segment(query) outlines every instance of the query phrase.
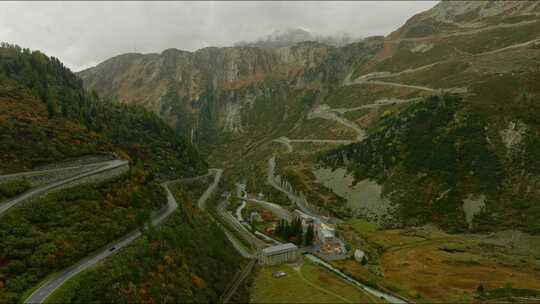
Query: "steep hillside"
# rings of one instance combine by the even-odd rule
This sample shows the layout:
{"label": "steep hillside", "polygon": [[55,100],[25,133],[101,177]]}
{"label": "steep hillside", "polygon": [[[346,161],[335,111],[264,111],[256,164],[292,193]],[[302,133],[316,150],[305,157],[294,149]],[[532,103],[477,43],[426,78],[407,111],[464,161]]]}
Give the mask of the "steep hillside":
{"label": "steep hillside", "polygon": [[[529,1],[452,2],[443,1],[431,10],[413,17],[401,28],[385,39],[385,47],[365,66],[355,72],[357,86],[371,83],[408,85],[420,88],[467,92],[459,96],[431,97],[425,101],[395,109],[381,120],[372,125],[366,140],[331,152],[321,158],[325,164],[335,168],[344,167],[354,174],[357,181],[373,179],[382,184],[384,196],[397,206],[394,222],[386,224],[414,226],[432,222],[452,231],[515,229],[535,233],[540,232],[536,219],[540,213],[537,186],[539,175],[536,158],[540,133],[538,122],[540,95],[540,7],[537,2]],[[389,98],[397,96],[393,93],[383,96]]]}
{"label": "steep hillside", "polygon": [[[82,159],[113,153],[117,156],[130,161],[125,170],[96,183],[91,179],[65,189],[49,190],[34,198],[24,200],[16,207],[3,210],[0,225],[0,303],[18,303],[23,301],[40,285],[53,276],[102,250],[111,251],[105,246],[131,235],[167,206],[167,196],[160,183],[166,180],[206,173],[206,164],[194,147],[154,114],[140,106],[116,104],[88,93],[83,89],[81,80],[54,58],[50,58],[38,51],[32,51],[3,43],[0,47],[0,174],[66,166]],[[193,198],[179,190],[178,202],[182,211],[172,214],[162,231],[151,230],[136,243],[127,247],[125,255],[131,258],[152,259],[151,263],[145,263],[144,274],[153,273],[153,267],[163,270],[160,260],[166,257],[168,268],[174,263],[175,267],[159,273],[177,278],[182,290],[162,287],[177,301],[215,301],[242,262],[222,233],[209,218],[193,208]],[[0,190],[0,204],[29,189],[29,183],[23,179],[8,183],[2,183]],[[143,291],[148,283],[139,281],[140,273],[122,273],[128,287],[132,281],[140,283]],[[100,301],[110,302],[118,299],[118,293],[96,293]],[[100,274],[100,282],[109,285],[98,285],[96,289],[112,286]],[[127,302],[148,297],[128,294]],[[109,263],[131,266],[111,256]],[[163,247],[155,251],[156,242],[163,242]],[[162,291],[152,288],[153,294],[163,295]]]}
{"label": "steep hillside", "polygon": [[511,228],[534,233],[540,233],[537,219],[540,214],[538,192],[531,188],[538,180],[538,169],[540,164],[534,156],[539,154],[537,133],[519,133],[524,123],[513,126],[506,132],[501,130],[501,136],[513,136],[512,141],[516,144],[511,151],[501,151],[496,143],[497,138],[490,137],[491,130],[487,129],[484,118],[459,97],[446,96],[429,98],[425,101],[409,106],[396,116],[386,117],[365,141],[342,148],[323,157],[323,162],[334,167],[345,167],[354,173],[356,180],[373,179],[384,185],[384,195],[400,207],[394,217],[407,226],[415,226],[433,222],[451,231],[464,231],[469,228],[479,231]]}
{"label": "steep hillside", "polygon": [[[341,47],[331,47],[317,43],[302,43],[286,47],[270,48],[241,47],[229,48],[208,48],[191,53],[173,50],[151,55],[129,54],[113,58],[80,74],[86,86],[105,96],[113,96],[125,102],[145,105],[182,131],[208,155],[211,163],[225,168],[226,178],[230,183],[246,178],[250,189],[270,194],[277,201],[284,201],[267,182],[269,157],[276,156],[277,172],[313,203],[343,217],[366,217],[385,225],[398,226],[414,226],[432,222],[452,231],[516,228],[537,234],[538,228],[532,219],[537,212],[537,190],[538,175],[534,159],[540,134],[537,126],[540,70],[540,3],[532,1],[442,1],[432,9],[412,17],[400,28],[386,37],[375,37]],[[316,163],[316,159],[323,160],[321,169]],[[333,150],[336,145],[353,144]],[[325,170],[325,166],[340,170]]]}
{"label": "steep hillside", "polygon": [[137,168],[128,174],[103,182],[78,186],[55,192],[42,198],[31,201],[2,215],[0,229],[0,303],[15,303],[24,301],[23,295],[52,273],[60,271],[75,264],[84,258],[113,241],[126,235],[148,220],[151,212],[162,207],[166,202],[165,195],[158,183],[149,173]]}
{"label": "steep hillside", "polygon": [[434,64],[441,60],[450,60],[460,57],[478,55],[488,52],[537,40],[539,31],[538,20],[540,12],[539,2],[533,1],[442,1],[432,9],[412,17],[400,28],[386,37],[383,50],[370,63],[358,71],[358,75],[369,72],[380,71],[402,71],[408,68],[416,68],[429,64]]}
{"label": "steep hillside", "polygon": [[194,148],[153,114],[141,107],[118,105],[88,93],[83,89],[81,80],[67,69],[56,58],[49,58],[42,53],[9,45],[3,44],[0,50],[0,127],[2,136],[0,138],[0,172],[5,173],[25,170],[52,162],[100,152],[116,152],[136,162],[142,161],[157,174],[174,175],[192,175],[205,169],[205,165]]}
{"label": "steep hillside", "polygon": [[[174,188],[174,194],[177,200],[182,203],[179,210],[161,229],[148,231],[134,245],[95,268],[82,273],[53,295],[55,303],[74,303],[105,302],[124,303],[187,302],[205,303],[217,302],[243,261],[230,245],[222,230],[207,215],[196,208],[196,201],[208,185],[202,183],[202,190],[190,183],[186,184],[179,183]],[[236,295],[235,301],[245,302],[247,298],[244,290]]]}
{"label": "steep hillside", "polygon": [[[167,50],[160,54],[126,54],[108,60],[95,67],[79,73],[88,89],[97,91],[100,95],[113,97],[125,103],[143,105],[164,118],[170,125],[175,126],[203,149],[208,143],[218,144],[220,135],[234,135],[234,137],[251,138],[258,137],[257,133],[269,133],[279,125],[285,129],[292,127],[320,93],[338,85],[352,67],[362,65],[379,47],[381,39],[373,38],[341,48],[337,48],[313,42],[300,43],[289,47],[273,48],[238,47],[222,48],[205,48],[192,53],[173,49]],[[276,111],[269,118],[266,110],[270,107]],[[297,100],[305,100],[304,104]]]}

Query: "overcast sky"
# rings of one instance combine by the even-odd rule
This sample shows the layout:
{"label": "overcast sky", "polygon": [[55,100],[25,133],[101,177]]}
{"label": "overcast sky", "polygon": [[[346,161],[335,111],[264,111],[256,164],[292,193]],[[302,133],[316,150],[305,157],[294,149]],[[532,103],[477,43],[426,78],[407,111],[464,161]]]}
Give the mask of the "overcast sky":
{"label": "overcast sky", "polygon": [[0,40],[43,51],[48,55],[57,57],[75,71],[92,66],[115,55],[135,51],[143,53],[160,52],[169,47],[192,51],[207,46],[229,46],[240,40],[252,41],[278,30],[301,27],[314,33],[327,35],[344,31],[355,37],[362,37],[374,35],[386,35],[401,25],[410,17],[435,5],[436,1],[385,1],[335,2],[225,2],[221,1],[175,2],[138,2],[12,2],[0,2]]}

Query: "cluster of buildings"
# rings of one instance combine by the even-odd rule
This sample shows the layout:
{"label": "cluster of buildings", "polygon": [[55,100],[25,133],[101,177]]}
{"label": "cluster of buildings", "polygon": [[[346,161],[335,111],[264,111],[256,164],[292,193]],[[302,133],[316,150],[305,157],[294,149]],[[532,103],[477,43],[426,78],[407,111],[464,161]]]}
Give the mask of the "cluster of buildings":
{"label": "cluster of buildings", "polygon": [[[333,257],[341,256],[347,253],[344,242],[336,236],[336,230],[335,226],[324,222],[318,218],[305,213],[298,209],[293,212],[293,217],[300,219],[304,233],[307,232],[308,227],[312,226],[315,233],[313,242],[314,246],[313,251],[317,254]],[[264,248],[258,255],[259,263],[266,265],[273,265],[295,261],[300,257],[301,253],[299,248],[294,243],[286,243]],[[247,199],[248,195],[245,182],[236,184],[236,197]],[[259,222],[264,221],[258,212],[252,212],[249,216],[250,222]],[[257,199],[262,200],[264,196],[263,192],[256,195]],[[269,227],[267,233],[272,233],[273,227]],[[224,195],[230,196],[230,192]]]}
{"label": "cluster of buildings", "polygon": [[[317,248],[317,252],[326,255],[342,255],[346,253],[345,244],[336,235],[335,227],[323,222],[319,219],[309,215],[299,210],[295,210],[294,215],[295,217],[300,219],[304,230],[306,232],[309,226],[313,226],[315,234],[314,244]],[[293,242],[264,248],[259,255],[259,263],[267,265],[273,265],[290,262],[297,260],[301,254],[299,249]]]}
{"label": "cluster of buildings", "polygon": [[314,244],[318,246],[321,253],[326,254],[335,254],[337,255],[346,253],[345,250],[344,243],[340,239],[336,237],[336,232],[334,226],[323,222],[319,219],[315,217],[309,215],[297,209],[294,212],[294,216],[300,219],[305,232],[305,230],[311,225],[314,227],[315,235]]}

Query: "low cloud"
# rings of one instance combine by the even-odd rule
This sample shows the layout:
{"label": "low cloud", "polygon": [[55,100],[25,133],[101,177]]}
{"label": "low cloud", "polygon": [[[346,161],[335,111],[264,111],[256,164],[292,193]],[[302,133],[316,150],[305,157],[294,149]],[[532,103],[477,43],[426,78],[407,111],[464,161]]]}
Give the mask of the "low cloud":
{"label": "low cloud", "polygon": [[0,2],[0,40],[43,51],[58,58],[75,71],[94,65],[112,56],[133,51],[144,53],[159,52],[170,47],[191,51],[208,46],[229,46],[239,41],[254,41],[275,31],[291,28],[304,28],[321,35],[330,35],[336,33],[347,33],[354,37],[362,37],[387,34],[401,25],[413,15],[434,6],[437,2],[417,1],[304,2],[234,2],[212,1],[190,2],[135,2]]}

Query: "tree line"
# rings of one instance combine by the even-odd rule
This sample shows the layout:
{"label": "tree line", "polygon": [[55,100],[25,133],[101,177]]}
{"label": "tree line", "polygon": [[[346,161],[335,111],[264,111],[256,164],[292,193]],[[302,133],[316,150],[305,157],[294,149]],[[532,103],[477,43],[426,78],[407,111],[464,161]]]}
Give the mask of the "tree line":
{"label": "tree line", "polygon": [[[31,113],[32,116],[43,115],[37,110],[41,107],[46,109],[46,120],[27,125],[11,117],[9,122],[0,127],[3,134],[10,134],[9,138],[0,138],[2,144],[6,149],[6,153],[10,152],[7,147],[18,150],[25,147],[16,144],[22,139],[42,134],[43,145],[52,151],[67,151],[77,146],[68,147],[63,138],[56,142],[50,138],[67,137],[60,131],[67,128],[74,129],[76,125],[80,125],[89,138],[76,141],[85,146],[89,140],[97,141],[95,133],[105,140],[97,144],[104,150],[121,150],[127,153],[131,159],[140,159],[157,173],[171,175],[175,172],[183,172],[187,174],[199,173],[207,168],[204,162],[199,156],[198,151],[177,132],[172,129],[155,114],[140,106],[126,105],[109,98],[100,97],[96,92],[88,92],[84,89],[82,80],[54,57],[49,57],[39,51],[34,51],[7,43],[0,43],[0,96],[7,96],[21,104],[21,113],[25,103],[35,102],[35,113]],[[51,156],[55,153],[42,153],[41,158],[34,155],[30,159],[43,158],[44,162],[56,161]],[[59,159],[77,155],[57,155]],[[26,153],[20,151],[16,157],[20,158]],[[60,147],[50,147],[58,143]],[[0,146],[0,154],[5,151]],[[38,146],[35,137],[32,141]]]}
{"label": "tree line", "polygon": [[280,237],[297,245],[311,246],[313,243],[315,235],[314,227],[312,224],[308,225],[305,232],[302,225],[301,219],[296,217],[290,223],[282,218],[277,225],[275,231],[275,235]]}

